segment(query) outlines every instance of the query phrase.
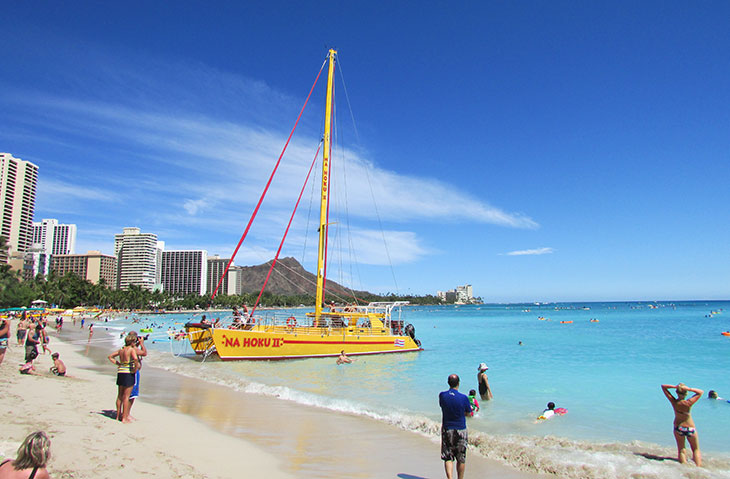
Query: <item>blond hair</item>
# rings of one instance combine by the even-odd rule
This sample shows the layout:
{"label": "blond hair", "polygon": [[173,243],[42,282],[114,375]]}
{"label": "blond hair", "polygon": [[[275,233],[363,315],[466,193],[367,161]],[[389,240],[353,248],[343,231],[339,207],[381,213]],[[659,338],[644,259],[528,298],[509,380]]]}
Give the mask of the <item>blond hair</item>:
{"label": "blond hair", "polygon": [[50,447],[50,440],[44,431],[36,431],[26,437],[18,449],[18,454],[13,466],[16,470],[20,470],[32,468],[45,468],[51,456]]}
{"label": "blond hair", "polygon": [[688,392],[685,384],[683,383],[679,383],[676,388],[677,393],[678,397],[682,397],[686,396],[687,392]]}

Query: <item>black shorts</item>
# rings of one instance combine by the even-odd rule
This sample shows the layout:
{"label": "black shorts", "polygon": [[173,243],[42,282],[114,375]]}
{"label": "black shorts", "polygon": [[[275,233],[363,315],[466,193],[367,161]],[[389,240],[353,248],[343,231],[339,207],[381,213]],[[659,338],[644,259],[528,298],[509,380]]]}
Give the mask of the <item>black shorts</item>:
{"label": "black shorts", "polygon": [[451,461],[455,460],[460,463],[465,463],[468,438],[467,429],[442,429],[441,452],[441,459],[444,461]]}
{"label": "black shorts", "polygon": [[130,387],[134,386],[135,382],[135,375],[132,373],[118,373],[117,378],[116,385],[124,387]]}

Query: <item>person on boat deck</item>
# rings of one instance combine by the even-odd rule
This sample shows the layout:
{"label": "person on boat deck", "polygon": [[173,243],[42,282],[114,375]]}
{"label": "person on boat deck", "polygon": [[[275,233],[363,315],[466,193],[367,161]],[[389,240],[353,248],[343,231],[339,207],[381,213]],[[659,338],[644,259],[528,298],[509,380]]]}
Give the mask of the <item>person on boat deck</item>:
{"label": "person on boat deck", "polygon": [[202,324],[211,325],[211,323],[210,321],[206,319],[206,315],[202,315],[202,317],[200,323]]}
{"label": "person on boat deck", "polygon": [[0,463],[0,478],[37,479],[50,479],[46,466],[51,456],[50,447],[50,440],[45,432],[39,431],[32,433],[25,438],[18,449],[16,460],[7,459]]}
{"label": "person on boat deck", "polygon": [[[693,455],[693,459],[696,465],[702,467],[702,461],[698,436],[690,411],[692,406],[701,398],[703,391],[700,389],[688,387],[681,382],[675,386],[667,384],[661,386],[663,392],[672,405],[675,414],[674,423],[674,434],[678,450],[678,461],[686,464],[685,439],[689,442]],[[668,391],[671,389],[676,389],[677,399]],[[686,397],[689,391],[695,394],[687,400]]]}
{"label": "person on boat deck", "polygon": [[353,362],[353,360],[351,359],[346,355],[344,350],[342,350],[340,355],[337,360],[337,365],[341,364],[346,363],[348,364]]}
{"label": "person on boat deck", "polygon": [[331,312],[336,312],[336,306],[334,302],[335,301],[331,301],[329,305],[330,311]]}

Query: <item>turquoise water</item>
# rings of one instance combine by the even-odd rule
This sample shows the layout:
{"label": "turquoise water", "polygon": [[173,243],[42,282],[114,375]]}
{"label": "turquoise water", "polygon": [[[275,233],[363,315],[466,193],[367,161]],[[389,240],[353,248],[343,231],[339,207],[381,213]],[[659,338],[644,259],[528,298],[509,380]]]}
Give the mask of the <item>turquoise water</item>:
{"label": "turquoise water", "polygon": [[[681,382],[708,391],[714,388],[722,397],[730,397],[730,338],[719,334],[730,329],[730,302],[665,302],[661,303],[596,303],[532,305],[490,305],[410,307],[405,310],[406,321],[412,323],[425,349],[419,353],[360,357],[354,364],[337,366],[332,358],[266,362],[223,362],[210,360],[201,365],[199,358],[172,355],[181,351],[183,344],[165,341],[167,326],[180,327],[190,316],[170,315],[143,318],[140,324],[157,323],[159,333],[152,334],[154,354],[151,359],[159,366],[241,390],[353,414],[366,415],[424,435],[436,437],[440,420],[437,393],[447,388],[446,379],[450,373],[460,374],[462,393],[476,387],[477,364],[485,361],[495,400],[482,403],[482,411],[468,421],[470,436],[482,453],[525,470],[552,471],[563,477],[627,477],[637,471],[647,477],[730,477],[730,403],[705,399],[692,408],[707,466],[702,470],[644,456],[675,456],[671,407],[661,391],[660,384]],[[536,423],[535,419],[549,400],[569,410],[567,415]],[[129,330],[128,319],[108,323]]]}

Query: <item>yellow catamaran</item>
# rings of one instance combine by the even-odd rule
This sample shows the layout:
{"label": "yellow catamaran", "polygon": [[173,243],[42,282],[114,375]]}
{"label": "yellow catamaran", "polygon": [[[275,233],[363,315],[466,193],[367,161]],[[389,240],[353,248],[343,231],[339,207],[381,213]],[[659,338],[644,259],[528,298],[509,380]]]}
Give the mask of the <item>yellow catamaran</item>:
{"label": "yellow catamaran", "polygon": [[373,302],[366,305],[353,305],[342,307],[324,306],[326,240],[328,228],[327,217],[329,194],[329,173],[332,132],[332,109],[336,50],[330,50],[326,99],[321,185],[321,192],[315,310],[298,319],[293,316],[286,318],[245,317],[231,328],[222,328],[200,323],[187,323],[185,327],[190,344],[196,353],[207,355],[215,353],[223,360],[284,359],[337,356],[343,351],[348,355],[359,355],[412,352],[421,350],[420,342],[416,339],[414,326],[405,325],[401,317],[401,307],[409,302]]}

